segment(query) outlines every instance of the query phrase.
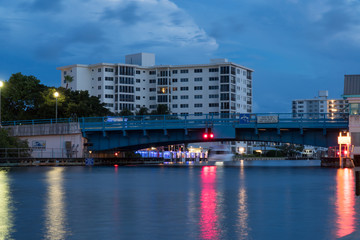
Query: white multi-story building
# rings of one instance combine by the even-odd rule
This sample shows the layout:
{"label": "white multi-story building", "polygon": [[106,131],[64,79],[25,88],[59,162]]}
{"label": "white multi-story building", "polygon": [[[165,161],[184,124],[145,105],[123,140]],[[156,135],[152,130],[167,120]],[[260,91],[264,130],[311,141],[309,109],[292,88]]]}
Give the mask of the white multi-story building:
{"label": "white multi-story building", "polygon": [[343,99],[328,99],[328,91],[319,91],[318,97],[311,99],[301,99],[292,101],[292,112],[294,117],[322,117],[324,113],[329,113],[326,117],[332,118],[336,118],[340,116],[339,113],[348,113],[348,101]]}
{"label": "white multi-story building", "polygon": [[[76,64],[57,68],[61,73],[61,86],[76,90],[87,90],[91,96],[97,96],[111,112],[119,113],[124,109],[135,111],[143,107],[147,107],[150,111],[156,109],[158,104],[166,104],[173,114],[194,114],[217,113],[250,113],[252,109],[252,69],[230,62],[225,59],[213,59],[209,64],[179,65],[155,65],[155,54],[140,53],[139,54],[127,55],[125,59],[125,64],[119,63],[115,64],[103,63],[87,65]],[[73,81],[69,83],[64,80],[66,75],[73,77]]]}
{"label": "white multi-story building", "polygon": [[[252,113],[252,69],[230,62],[226,59],[213,59],[207,64],[171,65],[155,65],[155,55],[150,53],[140,53],[125,56],[125,63],[102,63],[86,65],[78,64],[70,65],[56,68],[61,71],[61,86],[75,90],[87,90],[91,96],[97,96],[111,112],[118,113],[125,109],[136,111],[145,106],[151,111],[156,109],[158,104],[166,104],[171,112],[176,115],[185,115],[192,114],[199,115],[211,113],[215,114],[222,113]],[[64,77],[68,75],[73,78],[73,82],[67,82]]]}

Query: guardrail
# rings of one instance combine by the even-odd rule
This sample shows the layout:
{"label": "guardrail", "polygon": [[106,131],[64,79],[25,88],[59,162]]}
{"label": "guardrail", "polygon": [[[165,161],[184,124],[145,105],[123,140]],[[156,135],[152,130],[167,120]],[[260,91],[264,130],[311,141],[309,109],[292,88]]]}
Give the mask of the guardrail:
{"label": "guardrail", "polygon": [[42,149],[38,148],[0,148],[0,159],[5,159],[3,158],[9,159],[14,158],[18,159],[25,158],[27,159],[32,158],[73,158],[81,157],[81,153],[79,151],[75,150],[69,150],[58,148],[46,148]]}
{"label": "guardrail", "polygon": [[224,114],[182,115],[155,115],[133,116],[109,117],[83,118],[79,118],[80,126],[84,131],[111,130],[122,130],[163,129],[196,128],[209,128],[218,125],[230,125],[236,127],[245,127],[254,128],[261,127],[261,125],[270,124],[276,125],[283,124],[291,124],[295,127],[300,127],[306,125],[313,125],[325,127],[333,125],[348,125],[348,115],[343,113],[339,114],[323,113],[325,114],[302,114],[298,117],[299,114],[285,113],[286,114],[278,113],[271,114],[267,113],[247,114],[238,113],[236,114]]}
{"label": "guardrail", "polygon": [[297,123],[302,124],[309,123],[326,125],[329,124],[348,124],[348,113],[232,113],[230,114],[220,113],[218,114],[210,114],[166,115],[156,115],[114,116],[98,117],[68,118],[48,119],[21,120],[15,121],[8,121],[2,122],[2,126],[32,125],[39,124],[51,124],[62,123],[79,122],[81,128],[87,131],[103,129],[120,129],[127,130],[165,128],[163,129],[180,128],[198,128],[211,127],[215,125],[236,125],[253,124],[253,126],[261,124]]}

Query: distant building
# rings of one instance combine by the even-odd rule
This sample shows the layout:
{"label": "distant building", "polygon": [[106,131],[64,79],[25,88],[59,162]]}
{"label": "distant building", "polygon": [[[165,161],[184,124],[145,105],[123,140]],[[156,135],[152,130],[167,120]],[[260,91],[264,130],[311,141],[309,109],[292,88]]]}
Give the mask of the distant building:
{"label": "distant building", "polygon": [[349,130],[351,137],[351,145],[353,146],[353,150],[351,153],[351,158],[355,160],[356,164],[360,162],[360,75],[344,75],[344,92],[343,97],[348,101],[349,105]]}
{"label": "distant building", "polygon": [[[171,65],[155,65],[155,55],[150,53],[139,53],[125,56],[125,63],[102,63],[86,65],[78,64],[70,65],[56,68],[61,71],[61,86],[75,90],[87,90],[91,96],[97,96],[111,112],[119,113],[126,108],[134,112],[145,106],[149,111],[156,110],[159,104],[167,105],[169,110],[175,115],[186,115],[193,114],[199,116],[205,114],[238,113],[252,113],[252,76],[253,70],[225,59],[213,59],[207,64]],[[73,82],[66,82],[65,75],[73,78]],[[232,144],[232,151],[238,150],[237,144]]]}
{"label": "distant building", "polygon": [[348,101],[343,99],[328,99],[328,91],[318,91],[318,97],[311,99],[298,99],[292,101],[292,109],[293,117],[306,117],[315,118],[324,117],[324,114],[327,113],[326,117],[331,118],[336,118],[342,116],[341,112],[342,113],[348,113]]}
{"label": "distant building", "polygon": [[[200,115],[210,113],[252,113],[252,69],[230,62],[225,59],[214,59],[208,64],[170,65],[155,65],[155,55],[148,53],[139,53],[125,56],[125,64],[119,63],[114,64],[102,63],[87,65],[76,64],[56,68],[61,71],[61,86],[76,90],[87,90],[91,96],[97,96],[111,112],[118,113],[125,109],[135,111],[146,106],[150,111],[156,109],[158,104],[166,104],[173,114],[183,115],[192,114]],[[74,80],[70,83],[63,78],[68,75],[72,76]]]}

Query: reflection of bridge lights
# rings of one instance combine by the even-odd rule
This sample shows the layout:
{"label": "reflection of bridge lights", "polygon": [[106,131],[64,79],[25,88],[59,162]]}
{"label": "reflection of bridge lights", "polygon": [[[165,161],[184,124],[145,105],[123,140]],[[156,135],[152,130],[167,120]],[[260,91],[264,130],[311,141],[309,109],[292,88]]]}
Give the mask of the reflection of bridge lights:
{"label": "reflection of bridge lights", "polygon": [[199,223],[201,231],[201,239],[218,239],[219,235],[218,225],[217,205],[218,205],[216,197],[216,166],[205,166],[202,168],[201,179],[200,212],[200,221]]}
{"label": "reflection of bridge lights", "polygon": [[336,181],[337,185],[336,196],[336,215],[337,213],[336,226],[337,231],[336,233],[338,238],[348,235],[355,231],[355,210],[354,181],[352,170],[348,169],[338,169],[337,174]]}

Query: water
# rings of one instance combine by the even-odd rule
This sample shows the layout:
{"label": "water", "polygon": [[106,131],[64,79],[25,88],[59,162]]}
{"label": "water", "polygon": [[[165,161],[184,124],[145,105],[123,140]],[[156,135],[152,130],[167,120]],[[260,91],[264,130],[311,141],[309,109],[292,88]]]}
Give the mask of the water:
{"label": "water", "polygon": [[353,170],[320,168],[317,161],[295,161],[283,162],[283,166],[279,161],[253,161],[233,167],[226,166],[154,167],[47,167],[9,168],[0,170],[0,239],[232,239],[334,239],[351,234],[356,235],[359,229],[360,201],[355,195]]}

